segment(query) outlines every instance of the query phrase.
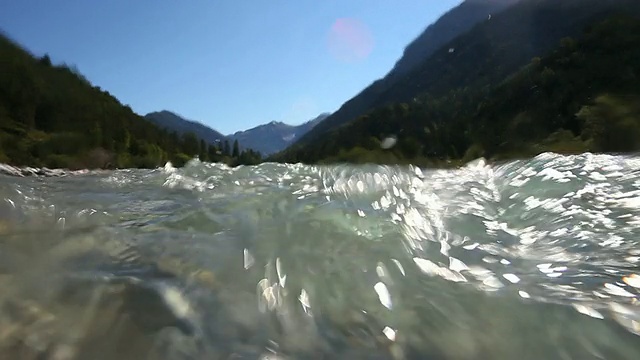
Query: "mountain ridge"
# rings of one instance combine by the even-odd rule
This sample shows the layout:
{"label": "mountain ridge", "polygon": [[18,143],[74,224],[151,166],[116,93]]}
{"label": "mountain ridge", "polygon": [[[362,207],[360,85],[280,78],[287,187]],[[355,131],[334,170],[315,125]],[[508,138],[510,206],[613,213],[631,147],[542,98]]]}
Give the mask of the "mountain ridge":
{"label": "mountain ridge", "polygon": [[[448,11],[434,22],[425,28],[425,30],[407,45],[401,57],[387,75],[375,81],[341,105],[340,108],[297,141],[292,145],[302,144],[313,137],[317,136],[331,128],[339,126],[361,115],[376,106],[376,101],[379,95],[383,93],[394,83],[416,66],[416,58],[419,58],[419,64],[448,42],[472,28],[491,14],[499,13],[522,0],[466,0]],[[416,49],[417,46],[427,40],[431,41],[426,49]]]}
{"label": "mountain ridge", "polygon": [[[270,158],[275,161],[302,162],[316,161],[326,156],[328,148],[335,153],[336,147],[346,150],[367,143],[366,148],[388,136],[394,135],[407,136],[397,132],[403,129],[394,125],[393,121],[408,121],[403,114],[416,103],[425,102],[435,109],[442,107],[441,103],[446,103],[451,108],[441,109],[442,113],[427,115],[433,111],[427,106],[417,106],[425,115],[432,117],[433,126],[441,127],[445,121],[457,121],[465,116],[460,110],[464,102],[475,101],[479,107],[483,98],[490,95],[492,90],[511,76],[533,59],[543,55],[557,46],[563,37],[580,35],[589,26],[609,16],[617,14],[640,14],[640,2],[635,0],[564,0],[560,2],[549,0],[521,0],[519,3],[492,17],[491,21],[484,22],[446,44],[393,87],[389,87],[389,92],[368,100],[375,102],[375,107],[355,118],[340,125],[322,129],[320,124],[302,140]],[[463,133],[458,133],[442,134],[449,143],[436,146],[398,140],[398,145],[406,148],[406,153],[423,152],[415,149],[425,148],[430,155],[450,153],[451,147],[455,147],[455,157],[468,149],[468,140]],[[368,133],[373,138],[354,140],[355,134]],[[426,120],[417,118],[409,121],[423,124]],[[425,126],[424,130],[416,129],[411,131],[436,131]],[[468,89],[475,89],[472,97]],[[384,117],[387,123],[380,123]],[[349,134],[342,133],[348,128]],[[357,121],[357,126],[349,127]],[[462,129],[467,124],[459,124]]]}
{"label": "mountain ridge", "polygon": [[323,113],[299,125],[292,125],[279,121],[274,120],[267,123],[261,124],[245,130],[241,130],[231,134],[225,135],[210,127],[195,120],[187,119],[172,111],[165,110],[148,113],[144,116],[147,120],[168,131],[174,131],[179,135],[183,135],[187,133],[192,133],[209,144],[214,144],[226,141],[233,142],[237,140],[241,149],[251,149],[259,152],[264,155],[268,155],[283,150],[296,139],[303,135],[328,116],[330,113]]}
{"label": "mountain ridge", "polygon": [[355,97],[349,100],[336,112],[291,146],[285,151],[293,151],[339,127],[389,103],[410,101],[419,94],[430,93],[435,96],[443,94],[453,88],[468,86],[481,83],[487,86],[495,85],[505,77],[514,72],[532,58],[552,48],[561,37],[574,35],[582,30],[582,25],[620,9],[635,9],[640,3],[635,0],[520,0],[484,21],[478,23],[470,30],[458,36],[441,47],[410,72],[382,87],[376,87],[380,91],[373,93],[371,85]]}
{"label": "mountain ridge", "polygon": [[393,67],[387,75],[391,77],[403,75],[408,72],[440,47],[457,36],[469,30],[484,18],[490,18],[493,14],[501,11],[522,0],[465,0],[455,7],[449,10],[433,23],[429,25],[413,40],[406,46],[401,57],[396,62]]}
{"label": "mountain ridge", "polygon": [[225,140],[226,136],[212,128],[197,121],[184,118],[176,113],[168,110],[160,110],[162,111],[151,112],[144,115],[144,118],[166,130],[175,131],[180,135],[192,132],[199,138],[209,144],[213,144]]}

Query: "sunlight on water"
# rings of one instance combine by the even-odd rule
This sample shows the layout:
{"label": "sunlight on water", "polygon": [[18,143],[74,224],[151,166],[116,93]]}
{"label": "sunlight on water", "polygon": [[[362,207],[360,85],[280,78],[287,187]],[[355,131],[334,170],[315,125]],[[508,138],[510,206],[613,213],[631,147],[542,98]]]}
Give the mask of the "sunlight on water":
{"label": "sunlight on water", "polygon": [[640,357],[640,175],[638,158],[597,155],[563,156],[543,154],[534,159],[491,166],[480,159],[459,170],[427,170],[414,167],[278,164],[232,168],[193,161],[185,167],[86,173],[53,178],[0,176],[0,347],[3,357],[33,359],[130,359],[153,358],[186,359],[541,359],[636,359]]}

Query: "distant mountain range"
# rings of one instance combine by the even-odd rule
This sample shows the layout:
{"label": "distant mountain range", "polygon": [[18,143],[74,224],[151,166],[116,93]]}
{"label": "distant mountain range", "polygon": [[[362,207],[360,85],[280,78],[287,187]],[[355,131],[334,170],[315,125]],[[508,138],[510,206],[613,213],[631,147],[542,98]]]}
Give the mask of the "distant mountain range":
{"label": "distant mountain range", "polygon": [[289,146],[323,120],[327,118],[330,114],[324,113],[315,118],[297,126],[289,125],[281,122],[273,121],[244,131],[240,131],[228,136],[231,142],[237,139],[242,148],[249,148],[258,151],[264,155],[269,155],[282,150]]}
{"label": "distant mountain range", "polygon": [[274,121],[243,131],[239,131],[233,134],[226,136],[219,132],[209,127],[198,122],[186,119],[170,111],[165,110],[151,113],[144,116],[149,121],[164,129],[182,134],[192,132],[199,138],[210,144],[222,141],[227,140],[231,143],[237,139],[241,149],[252,149],[259,152],[264,155],[269,155],[284,149],[310,130],[317,124],[329,116],[329,113],[324,113],[311,120],[296,126]]}

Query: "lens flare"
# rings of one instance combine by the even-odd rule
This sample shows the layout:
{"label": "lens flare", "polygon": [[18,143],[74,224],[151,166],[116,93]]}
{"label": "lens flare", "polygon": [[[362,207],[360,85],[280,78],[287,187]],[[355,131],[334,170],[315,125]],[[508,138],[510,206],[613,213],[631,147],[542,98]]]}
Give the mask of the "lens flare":
{"label": "lens flare", "polygon": [[357,19],[349,18],[339,18],[331,26],[328,37],[328,49],[331,55],[339,61],[348,62],[357,62],[365,60],[372,52],[374,45],[374,40],[371,32],[365,24]]}

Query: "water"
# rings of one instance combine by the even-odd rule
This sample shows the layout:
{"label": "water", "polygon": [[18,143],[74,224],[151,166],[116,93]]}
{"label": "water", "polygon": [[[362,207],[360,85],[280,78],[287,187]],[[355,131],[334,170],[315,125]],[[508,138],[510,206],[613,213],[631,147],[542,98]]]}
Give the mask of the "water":
{"label": "water", "polygon": [[636,359],[640,358],[640,157],[582,155],[566,157],[545,153],[532,160],[490,166],[480,161],[458,170],[421,170],[414,167],[356,166],[314,166],[270,164],[235,168],[192,161],[184,169],[129,170],[98,172],[56,178],[34,177],[0,177],[0,356],[4,358],[39,359]]}

